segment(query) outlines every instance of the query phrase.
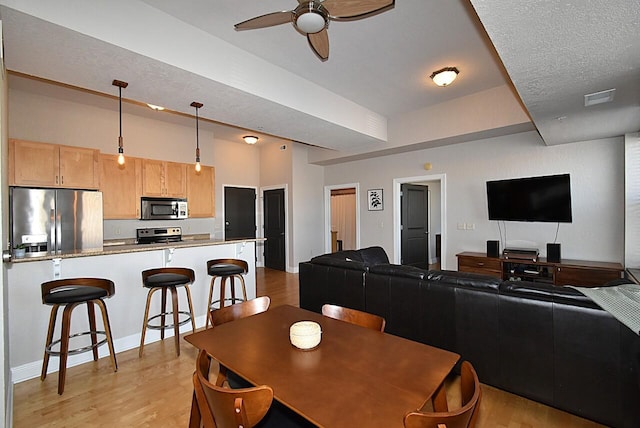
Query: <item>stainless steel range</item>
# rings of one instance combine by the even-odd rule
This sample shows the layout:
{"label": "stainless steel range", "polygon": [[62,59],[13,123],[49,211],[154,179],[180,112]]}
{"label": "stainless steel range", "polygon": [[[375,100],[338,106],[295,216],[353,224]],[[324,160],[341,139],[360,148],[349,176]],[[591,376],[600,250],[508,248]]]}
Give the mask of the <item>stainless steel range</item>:
{"label": "stainless steel range", "polygon": [[137,244],[167,243],[172,242],[180,242],[182,239],[182,234],[181,227],[170,227],[166,228],[142,228],[136,229]]}

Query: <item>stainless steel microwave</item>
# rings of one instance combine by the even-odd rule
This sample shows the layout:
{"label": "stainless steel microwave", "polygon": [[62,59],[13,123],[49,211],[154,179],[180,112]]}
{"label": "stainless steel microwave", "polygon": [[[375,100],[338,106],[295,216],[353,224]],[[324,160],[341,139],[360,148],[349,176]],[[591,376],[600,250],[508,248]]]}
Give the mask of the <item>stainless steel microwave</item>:
{"label": "stainless steel microwave", "polygon": [[141,220],[156,220],[179,219],[184,219],[188,218],[188,209],[187,200],[183,198],[159,198],[143,197],[141,200]]}

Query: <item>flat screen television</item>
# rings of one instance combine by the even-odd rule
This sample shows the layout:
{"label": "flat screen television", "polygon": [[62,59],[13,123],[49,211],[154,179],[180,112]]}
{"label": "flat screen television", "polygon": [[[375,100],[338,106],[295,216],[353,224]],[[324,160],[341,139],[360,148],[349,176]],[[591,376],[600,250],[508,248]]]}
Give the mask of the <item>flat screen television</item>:
{"label": "flat screen television", "polygon": [[572,222],[570,174],[557,175],[543,176],[493,181],[487,181],[486,185],[487,193],[489,220],[537,222],[561,222],[568,223]]}

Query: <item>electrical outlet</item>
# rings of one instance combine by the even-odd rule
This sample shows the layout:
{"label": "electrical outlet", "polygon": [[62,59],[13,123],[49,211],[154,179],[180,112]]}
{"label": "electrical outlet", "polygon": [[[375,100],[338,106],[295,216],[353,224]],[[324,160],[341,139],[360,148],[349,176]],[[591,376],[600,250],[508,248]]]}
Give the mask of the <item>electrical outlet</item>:
{"label": "electrical outlet", "polygon": [[466,225],[466,229],[469,230],[475,230],[475,224],[473,223],[467,223]]}

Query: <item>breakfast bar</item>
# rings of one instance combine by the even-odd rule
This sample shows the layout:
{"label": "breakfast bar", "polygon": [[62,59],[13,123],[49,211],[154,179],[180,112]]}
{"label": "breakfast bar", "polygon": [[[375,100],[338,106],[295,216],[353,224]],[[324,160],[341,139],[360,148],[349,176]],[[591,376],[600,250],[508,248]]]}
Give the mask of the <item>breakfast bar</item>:
{"label": "breakfast bar", "polygon": [[[12,260],[7,270],[8,277],[9,341],[12,352],[10,362],[12,382],[18,382],[36,377],[40,374],[48,322],[49,309],[42,304],[40,283],[56,279],[74,277],[97,277],[110,279],[115,283],[116,293],[104,302],[108,306],[115,349],[119,352],[138,347],[147,292],[141,285],[141,272],[146,269],[172,266],[192,268],[195,272],[196,280],[191,288],[197,327],[204,326],[210,277],[206,269],[207,260],[219,258],[233,258],[247,261],[249,269],[245,279],[248,299],[256,297],[255,248],[258,239],[252,239],[227,241],[207,239],[187,239],[177,242],[137,245],[133,243],[122,245],[109,245],[98,251],[72,253]],[[90,360],[90,354],[70,355],[68,366],[76,365]],[[86,331],[86,318],[72,319],[72,331]],[[160,339],[160,332],[152,331],[147,334],[146,343]],[[107,351],[101,348],[99,356],[105,356]],[[181,332],[190,331],[190,327],[186,324]],[[155,312],[159,312],[160,303],[156,302]]]}

